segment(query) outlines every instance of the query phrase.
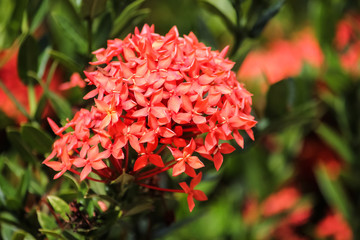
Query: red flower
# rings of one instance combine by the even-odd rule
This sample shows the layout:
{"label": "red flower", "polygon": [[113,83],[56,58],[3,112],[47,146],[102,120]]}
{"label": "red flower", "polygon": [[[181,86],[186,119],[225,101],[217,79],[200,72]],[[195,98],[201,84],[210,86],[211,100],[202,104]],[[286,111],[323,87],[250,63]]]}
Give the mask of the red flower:
{"label": "red flower", "polygon": [[316,233],[318,237],[322,238],[333,237],[333,239],[338,240],[349,240],[353,239],[353,235],[351,230],[348,224],[347,223],[339,213],[330,213],[317,225],[316,229]]}
{"label": "red flower", "polygon": [[[185,146],[182,152],[178,149],[173,148],[169,148],[174,158],[177,162],[174,166],[173,169],[173,176],[177,176],[182,173],[185,172],[187,173],[186,168],[190,167],[194,169],[198,169],[204,167],[204,164],[200,161],[198,157],[194,156],[192,156],[192,154],[196,148],[196,144],[192,138],[190,142],[187,146]],[[191,173],[187,175],[192,175],[192,173]]]}
{"label": "red flower", "polygon": [[195,206],[194,199],[200,201],[206,201],[207,199],[206,195],[201,191],[199,190],[194,190],[195,186],[198,185],[201,180],[202,176],[202,173],[199,173],[196,177],[192,179],[190,183],[190,187],[184,182],[179,183],[179,184],[186,194],[188,194],[187,200],[190,212],[194,209]]}
{"label": "red flower", "polygon": [[296,188],[292,187],[288,187],[283,189],[278,192],[273,194],[264,201],[262,205],[262,212],[264,216],[270,216],[281,213],[282,212],[291,209],[296,204],[300,197],[300,193],[299,192]]}

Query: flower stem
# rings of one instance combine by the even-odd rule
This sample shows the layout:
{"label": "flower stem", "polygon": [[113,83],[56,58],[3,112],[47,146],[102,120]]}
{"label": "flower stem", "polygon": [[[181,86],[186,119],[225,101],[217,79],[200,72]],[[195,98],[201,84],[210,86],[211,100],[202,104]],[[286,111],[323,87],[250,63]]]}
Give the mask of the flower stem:
{"label": "flower stem", "polygon": [[[155,171],[154,170],[154,169],[144,173],[146,175],[141,176],[136,179],[138,181],[144,179],[149,178],[153,176],[168,170],[169,169],[173,167],[176,163],[174,163],[168,166]],[[175,161],[174,159],[173,161]]]}
{"label": "flower stem", "polygon": [[184,193],[184,190],[176,189],[172,189],[162,188],[154,186],[141,183],[138,182],[137,184],[139,184],[141,186],[151,189],[160,191],[171,192]]}
{"label": "flower stem", "polygon": [[[96,182],[100,182],[105,183],[108,181],[104,180],[97,179],[90,177],[86,177],[86,179],[91,180]],[[68,170],[71,171],[71,172],[76,174],[79,175],[80,175],[80,172],[77,171],[71,168]]]}

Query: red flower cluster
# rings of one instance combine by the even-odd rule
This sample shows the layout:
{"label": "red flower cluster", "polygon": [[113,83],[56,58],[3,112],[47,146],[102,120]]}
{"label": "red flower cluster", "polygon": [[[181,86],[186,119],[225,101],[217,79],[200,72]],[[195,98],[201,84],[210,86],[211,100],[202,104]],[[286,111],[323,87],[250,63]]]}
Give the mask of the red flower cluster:
{"label": "red flower cluster", "polygon": [[266,78],[265,82],[273,84],[286,78],[296,76],[300,74],[303,67],[303,63],[306,62],[316,68],[320,68],[324,60],[324,57],[318,42],[310,29],[305,29],[296,34],[294,40],[285,40],[281,39],[271,42],[267,48],[253,51],[246,57],[238,73],[238,78],[243,79]]}
{"label": "red flower cluster", "polygon": [[318,224],[316,228],[316,232],[318,237],[323,238],[334,237],[331,239],[338,240],[349,240],[353,239],[353,234],[351,229],[340,213],[334,212],[336,213],[330,213]]}
{"label": "red flower cluster", "polygon": [[360,42],[358,37],[360,32],[360,26],[359,28],[360,20],[360,16],[354,13],[350,13],[345,16],[345,18],[339,21],[336,27],[336,33],[334,41],[336,47],[339,52],[340,56],[340,61],[343,68],[350,73],[355,76],[359,76],[360,72],[359,62],[360,60]]}
{"label": "red flower cluster", "polygon": [[[83,98],[87,99],[94,98],[95,104],[90,110],[82,109],[63,127],[59,128],[53,121],[49,119],[50,126],[60,138],[54,143],[52,152],[43,163],[59,172],[54,176],[57,178],[67,171],[80,174],[80,180],[93,179],[87,176],[92,172],[100,176],[103,181],[111,181],[125,172],[134,176],[138,185],[159,190],[188,193],[190,211],[194,206],[192,197],[198,200],[206,200],[206,196],[193,188],[201,179],[201,172],[197,174],[195,170],[204,167],[204,163],[194,154],[196,153],[213,162],[217,171],[223,163],[223,154],[231,153],[235,148],[223,141],[235,139],[239,146],[243,147],[243,139],[238,130],[245,130],[252,139],[254,137],[251,128],[257,123],[250,114],[252,101],[251,95],[236,79],[235,73],[231,71],[234,63],[224,58],[228,48],[220,52],[211,50],[198,40],[193,33],[180,38],[175,26],[164,36],[154,33],[154,27],[145,25],[141,32],[137,29],[123,40],[118,39],[110,40],[106,49],[102,48],[94,52],[97,58],[93,65],[100,65],[95,72],[85,72],[89,84],[96,87]],[[182,190],[163,189],[156,186],[151,186],[140,182],[172,168],[172,175],[177,176],[184,173],[194,178],[189,187],[185,183],[181,183]],[[165,161],[164,154],[171,154],[172,159]],[[49,161],[55,157],[56,161]],[[75,169],[82,169],[80,173]]]}

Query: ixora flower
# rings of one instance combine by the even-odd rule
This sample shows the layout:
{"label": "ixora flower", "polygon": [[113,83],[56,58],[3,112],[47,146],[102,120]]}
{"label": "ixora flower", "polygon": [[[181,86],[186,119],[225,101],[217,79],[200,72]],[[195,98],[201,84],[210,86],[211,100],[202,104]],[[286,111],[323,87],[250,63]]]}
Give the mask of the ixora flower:
{"label": "ixora flower", "polygon": [[[108,41],[107,47],[94,52],[97,59],[92,65],[98,65],[96,71],[85,73],[87,77],[86,82],[96,87],[83,98],[87,99],[94,98],[94,104],[90,110],[82,109],[76,113],[73,119],[60,128],[49,118],[49,124],[59,139],[55,141],[52,152],[43,163],[58,172],[54,178],[59,177],[67,171],[80,175],[80,180],[88,179],[97,181],[110,182],[125,173],[134,176],[135,182],[143,187],[157,190],[187,193],[190,211],[194,208],[193,198],[202,201],[208,199],[201,191],[192,189],[200,182],[202,175],[201,170],[207,163],[199,158],[201,156],[213,162],[217,170],[222,166],[223,154],[231,153],[235,148],[225,142],[233,139],[243,148],[243,138],[238,131],[243,130],[253,139],[252,127],[257,123],[250,114],[252,101],[251,95],[236,79],[235,73],[230,71],[235,63],[225,58],[228,47],[220,52],[211,50],[198,40],[193,33],[179,37],[178,29],[174,27],[164,36],[154,33],[154,26],[145,25],[141,32],[136,28],[134,34],[129,34],[124,40],[116,39]],[[181,189],[167,189],[156,186],[155,175],[171,169],[173,177],[184,173],[193,178],[189,188],[185,182],[180,183]],[[88,176],[91,172],[97,174],[101,179],[96,179]],[[151,177],[153,186],[146,184]]]}

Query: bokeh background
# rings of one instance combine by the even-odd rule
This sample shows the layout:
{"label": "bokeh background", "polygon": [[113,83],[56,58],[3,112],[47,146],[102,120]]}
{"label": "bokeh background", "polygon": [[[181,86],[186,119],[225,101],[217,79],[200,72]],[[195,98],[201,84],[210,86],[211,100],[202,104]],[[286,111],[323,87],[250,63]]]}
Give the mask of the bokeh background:
{"label": "bokeh background", "polygon": [[[0,0],[0,7],[0,204],[0,239],[248,239],[328,239],[343,240],[358,239],[360,235],[360,158],[360,2],[333,0],[185,0],[179,1],[157,0],[57,0]],[[106,39],[123,38],[134,31],[135,26],[142,27],[144,23],[154,24],[156,32],[164,35],[176,24],[181,35],[193,31],[200,41],[218,50],[230,45],[228,57],[236,63],[234,70],[238,78],[253,95],[253,113],[258,123],[254,130],[255,140],[245,139],[245,148],[226,156],[221,171],[209,169],[199,187],[210,199],[205,202],[197,202],[195,210],[190,214],[184,194],[165,194],[157,197],[153,207],[142,205],[130,214],[107,221],[95,218],[94,213],[106,215],[101,209],[97,197],[106,193],[106,186],[98,183],[80,183],[76,177],[69,174],[62,179],[51,180],[55,172],[40,164],[50,152],[54,136],[46,120],[49,116],[61,124],[73,116],[75,111],[90,104],[82,99],[88,89],[81,80],[93,57],[91,52],[106,45]],[[85,214],[98,224],[83,223]],[[82,207],[68,206],[75,199]]]}

